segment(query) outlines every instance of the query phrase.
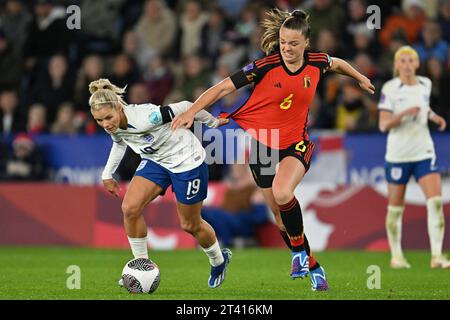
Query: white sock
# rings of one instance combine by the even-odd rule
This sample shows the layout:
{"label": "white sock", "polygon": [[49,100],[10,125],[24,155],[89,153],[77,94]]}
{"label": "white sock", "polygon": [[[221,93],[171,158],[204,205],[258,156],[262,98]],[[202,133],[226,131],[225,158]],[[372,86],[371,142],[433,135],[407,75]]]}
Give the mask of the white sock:
{"label": "white sock", "polygon": [[135,258],[147,258],[148,260],[147,241],[147,237],[141,238],[132,238],[128,237],[128,238],[132,252]]}
{"label": "white sock", "polygon": [[442,255],[442,248],[444,237],[445,223],[442,200],[440,196],[436,196],[431,198],[427,200],[427,221],[429,240],[430,238],[431,253],[433,257],[440,256]]}
{"label": "white sock", "polygon": [[203,248],[201,249],[205,252],[209,259],[211,265],[213,266],[217,266],[223,263],[224,259],[218,242],[216,239],[216,241],[213,245],[208,248]]}
{"label": "white sock", "polygon": [[399,258],[403,257],[402,246],[401,248],[402,226],[402,218],[404,207],[402,206],[393,206],[389,205],[387,214],[386,219],[386,230],[392,257]]}

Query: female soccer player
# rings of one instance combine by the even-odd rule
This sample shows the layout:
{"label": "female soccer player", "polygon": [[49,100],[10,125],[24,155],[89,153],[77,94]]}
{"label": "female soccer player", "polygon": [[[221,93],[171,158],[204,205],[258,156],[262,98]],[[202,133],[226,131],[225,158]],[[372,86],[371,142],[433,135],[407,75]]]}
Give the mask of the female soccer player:
{"label": "female soccer player", "polygon": [[444,236],[444,220],[443,205],[441,197],[441,179],[435,165],[436,157],[433,143],[428,126],[428,120],[436,123],[442,132],[446,127],[446,121],[431,110],[429,103],[432,84],[430,79],[415,74],[419,66],[418,53],[408,45],[398,49],[394,57],[394,78],[384,84],[379,104],[380,115],[379,120],[379,129],[383,132],[388,132],[385,171],[388,184],[388,204],[386,220],[386,229],[391,252],[391,268],[411,268],[404,256],[401,247],[402,216],[404,208],[406,186],[412,174],[417,180],[426,198],[428,230],[431,248],[431,268],[450,268],[450,263],[442,254],[442,247]]}
{"label": "female soccer player", "polygon": [[373,93],[374,88],[369,79],[358,72],[343,60],[330,57],[327,53],[307,51],[311,32],[307,14],[299,9],[289,13],[275,9],[269,13],[269,18],[262,23],[265,29],[261,45],[267,56],[251,63],[239,71],[203,93],[188,111],[175,117],[171,124],[173,129],[191,125],[196,113],[209,106],[228,94],[250,83],[254,84],[253,92],[247,102],[237,110],[226,116],[232,118],[242,127],[249,132],[256,141],[257,149],[267,148],[270,154],[279,153],[278,170],[275,171],[273,162],[268,164],[261,156],[262,152],[257,152],[257,162],[249,164],[257,184],[261,188],[268,204],[274,213],[277,223],[287,244],[292,249],[292,262],[291,275],[293,279],[311,274],[312,290],[328,290],[328,285],[324,270],[312,255],[306,238],[303,233],[303,219],[300,205],[294,195],[294,191],[308,169],[314,145],[308,138],[306,129],[309,106],[315,94],[317,85],[324,72],[329,70],[353,77],[365,91]]}
{"label": "female soccer player", "polygon": [[[145,206],[159,195],[163,194],[171,184],[177,200],[177,209],[181,226],[185,231],[193,235],[209,258],[211,265],[211,272],[208,282],[209,287],[215,288],[221,284],[225,278],[227,265],[231,258],[231,251],[227,249],[221,250],[214,231],[210,225],[201,218],[201,205],[207,194],[208,173],[204,149],[191,131],[183,129],[174,134],[171,132],[169,123],[175,115],[187,110],[192,104],[186,101],[161,107],[152,104],[130,105],[126,104],[122,97],[124,90],[112,84],[106,79],[100,79],[89,84],[91,113],[98,124],[110,134],[113,141],[113,145],[102,176],[104,186],[111,194],[118,196],[118,183],[112,177],[125,152],[127,145],[135,152],[141,155],[142,160],[127,189],[122,205],[125,228],[134,258],[148,258],[147,245],[147,227],[142,213]],[[215,118],[207,112],[197,114],[196,118],[212,128],[227,123]]]}

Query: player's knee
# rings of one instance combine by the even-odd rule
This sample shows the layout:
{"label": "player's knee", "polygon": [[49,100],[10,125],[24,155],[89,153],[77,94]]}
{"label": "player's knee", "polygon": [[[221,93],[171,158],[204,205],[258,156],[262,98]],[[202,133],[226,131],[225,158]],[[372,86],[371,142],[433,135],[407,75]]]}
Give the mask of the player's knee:
{"label": "player's knee", "polygon": [[200,224],[196,222],[192,221],[182,221],[180,227],[186,232],[192,234],[196,234],[200,229]]}
{"label": "player's knee", "polygon": [[292,191],[287,188],[283,187],[273,187],[273,192],[276,203],[279,205],[285,204],[292,200],[293,196],[293,195]]}
{"label": "player's knee", "polygon": [[123,202],[122,205],[122,210],[123,214],[126,219],[137,219],[141,214],[141,209],[139,205],[135,203],[125,202]]}

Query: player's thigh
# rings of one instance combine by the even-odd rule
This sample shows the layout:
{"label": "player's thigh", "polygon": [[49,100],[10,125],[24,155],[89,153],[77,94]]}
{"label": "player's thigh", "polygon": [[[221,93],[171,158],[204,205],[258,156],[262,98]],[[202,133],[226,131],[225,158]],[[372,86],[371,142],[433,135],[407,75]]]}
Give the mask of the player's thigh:
{"label": "player's thigh", "polygon": [[193,204],[184,204],[177,200],[177,211],[181,226],[186,229],[191,229],[196,226],[200,225],[202,219],[201,216],[201,210],[203,201],[198,202]]}
{"label": "player's thigh", "polygon": [[431,173],[421,177],[418,181],[418,182],[426,198],[427,199],[438,196],[440,196],[442,191],[441,188],[441,178],[439,173]]}
{"label": "player's thigh", "polygon": [[305,166],[298,159],[291,156],[287,156],[280,163],[272,185],[273,190],[274,194],[278,192],[293,192],[297,186],[303,178],[306,172]]}
{"label": "player's thigh", "polygon": [[141,210],[150,202],[163,192],[163,188],[154,182],[145,178],[141,176],[134,176],[131,181],[128,187],[122,204],[122,208],[126,210]]}
{"label": "player's thigh", "polygon": [[388,204],[392,206],[403,206],[405,201],[406,184],[400,184],[388,183]]}

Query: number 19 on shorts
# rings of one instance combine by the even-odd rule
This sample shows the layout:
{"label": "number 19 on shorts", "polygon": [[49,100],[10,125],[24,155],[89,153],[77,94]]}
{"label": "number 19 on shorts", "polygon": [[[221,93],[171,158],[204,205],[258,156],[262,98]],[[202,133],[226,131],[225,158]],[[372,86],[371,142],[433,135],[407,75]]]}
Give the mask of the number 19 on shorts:
{"label": "number 19 on shorts", "polygon": [[186,195],[187,200],[191,199],[197,195],[200,189],[200,183],[201,183],[200,179],[195,179],[193,180],[188,182],[188,186],[187,190]]}

